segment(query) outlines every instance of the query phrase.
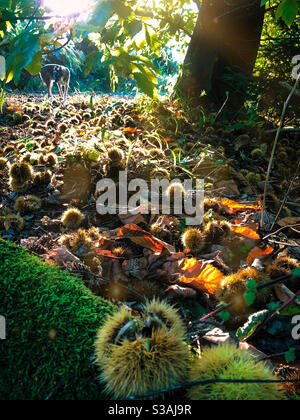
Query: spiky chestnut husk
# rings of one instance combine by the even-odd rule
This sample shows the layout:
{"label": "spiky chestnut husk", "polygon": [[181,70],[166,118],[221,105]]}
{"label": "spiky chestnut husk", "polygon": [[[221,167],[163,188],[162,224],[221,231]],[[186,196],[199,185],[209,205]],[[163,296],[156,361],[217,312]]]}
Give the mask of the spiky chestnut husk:
{"label": "spiky chestnut husk", "polygon": [[264,157],[264,153],[261,149],[257,148],[257,149],[252,150],[251,155],[252,158],[256,160],[258,160]]}
{"label": "spiky chestnut husk", "polygon": [[106,385],[106,391],[115,399],[126,399],[130,396],[153,392],[163,388],[167,388],[186,382],[189,357],[189,352],[187,347],[182,340],[177,337],[173,332],[167,332],[162,329],[154,330],[149,338],[138,338],[134,341],[125,340],[122,344],[113,346],[110,356],[104,359],[103,363],[101,363],[102,372],[101,379]]}
{"label": "spiky chestnut husk", "polygon": [[[278,209],[280,202],[279,198],[274,194],[272,193],[267,193],[266,196],[266,203],[267,207],[271,210]],[[258,201],[263,202],[264,198],[264,194],[260,194],[258,197]]]}
{"label": "spiky chestnut husk", "polygon": [[286,206],[284,206],[281,211],[280,214],[281,217],[283,218],[287,217],[291,217],[292,215],[292,211]]}
{"label": "spiky chestnut husk", "polygon": [[53,167],[57,165],[58,161],[58,160],[57,156],[53,153],[52,153],[45,155],[45,159],[46,165]]}
{"label": "spiky chestnut husk", "polygon": [[52,176],[52,172],[50,170],[46,170],[42,175],[42,183],[46,185],[50,184],[51,182]]}
{"label": "spiky chestnut husk", "polygon": [[[225,277],[221,281],[216,291],[215,295],[217,299],[221,302],[232,305],[229,310],[233,314],[239,314],[247,312],[249,308],[245,299],[244,294],[247,290],[247,284],[250,279],[255,280],[258,286],[262,285],[269,280],[268,276],[265,274],[260,272],[254,268],[246,268],[248,269],[243,269],[234,274]],[[261,291],[256,294],[256,300],[253,304],[256,306],[265,304],[269,298],[269,293]]]}
{"label": "spiky chestnut husk", "polygon": [[125,170],[125,167],[123,163],[118,161],[111,161],[111,163],[105,166],[104,171],[105,169],[106,175],[109,179],[110,178],[114,180],[118,180],[121,172]]}
{"label": "spiky chestnut husk", "polygon": [[195,145],[195,143],[191,142],[187,142],[185,145],[186,149],[189,150],[193,149]]}
{"label": "spiky chestnut husk", "polygon": [[46,127],[49,128],[54,128],[57,124],[55,120],[51,119],[46,122]]}
{"label": "spiky chestnut husk", "polygon": [[207,224],[204,229],[203,236],[205,243],[212,244],[218,244],[224,239],[230,237],[231,233],[231,226],[228,222],[224,221],[212,221]]}
{"label": "spiky chestnut husk", "polygon": [[27,162],[16,163],[17,163],[12,164],[10,168],[9,174],[11,178],[15,180],[19,185],[29,181],[32,179],[33,175],[33,171],[32,166]]}
{"label": "spiky chestnut husk", "polygon": [[298,400],[299,400],[300,392],[300,372],[299,370],[291,373],[286,376],[285,380],[298,381],[289,383],[287,382],[282,384],[282,390],[292,396],[298,396]]}
{"label": "spiky chestnut husk", "polygon": [[249,143],[250,143],[251,139],[249,135],[247,134],[243,134],[239,136],[235,139],[235,140],[236,143],[241,144],[245,144],[245,145]]}
{"label": "spiky chestnut husk", "polygon": [[25,193],[28,189],[29,186],[27,182],[23,183],[19,183],[18,180],[14,179],[15,178],[10,178],[9,181],[9,186],[12,191],[19,193]]}
{"label": "spiky chestnut husk", "polygon": [[215,212],[220,214],[222,210],[222,206],[219,200],[212,198],[206,198],[204,201],[204,208],[205,212],[206,212],[211,209],[212,210]]}
{"label": "spiky chestnut husk", "polygon": [[154,299],[146,304],[143,309],[143,317],[146,324],[150,318],[154,326],[158,326],[155,328],[164,328],[168,331],[174,333],[178,338],[183,340],[186,332],[183,322],[179,314],[177,309],[171,305],[157,299]]}
{"label": "spiky chestnut husk", "polygon": [[59,124],[57,128],[58,132],[63,134],[64,133],[68,130],[68,128],[67,124],[63,123]]}
{"label": "spiky chestnut husk", "polygon": [[261,176],[258,174],[252,173],[254,172],[249,172],[246,176],[246,178],[250,185],[257,186],[260,181],[261,183]]}
{"label": "spiky chestnut husk", "polygon": [[182,236],[182,242],[185,248],[193,251],[198,252],[202,250],[205,246],[205,244],[203,234],[199,229],[195,228],[189,228],[187,229],[186,229]]}
{"label": "spiky chestnut husk", "polygon": [[72,229],[78,229],[81,225],[84,219],[84,216],[80,210],[76,208],[71,208],[67,210],[66,210],[62,216],[62,223],[64,227]]}
{"label": "spiky chestnut husk", "polygon": [[108,158],[113,162],[122,162],[124,159],[124,154],[122,150],[118,148],[113,148],[109,150],[108,151]]}
{"label": "spiky chestnut husk", "polygon": [[206,131],[205,132],[206,135],[209,135],[214,134],[215,130],[213,127],[207,127]]}
{"label": "spiky chestnut husk", "polygon": [[89,267],[91,271],[99,273],[99,259],[95,257],[97,257],[96,249],[89,235],[89,231],[79,229],[78,231],[70,235],[65,235],[60,238],[60,243],[64,245],[74,254],[82,259],[85,265]]}
{"label": "spiky chestnut husk", "polygon": [[[277,379],[269,369],[266,363],[260,362],[256,362],[248,352],[239,349],[235,346],[230,344],[224,344],[204,350],[201,359],[195,359],[192,363],[190,369],[189,381],[194,382],[194,381],[214,379],[233,379],[256,380],[272,380]],[[187,398],[190,400],[286,400],[285,395],[281,390],[279,384],[273,383],[262,384],[254,383],[243,384],[227,383],[216,383],[202,386],[194,386],[187,391]]]}
{"label": "spiky chestnut husk", "polygon": [[40,210],[42,205],[42,200],[39,198],[32,195],[30,195],[23,197],[19,197],[16,201],[14,207],[14,209],[22,215],[30,213],[36,211]]}
{"label": "spiky chestnut husk", "polygon": [[82,118],[78,117],[80,118],[74,117],[70,119],[70,124],[72,125],[76,125],[74,126],[80,125],[81,119]]}
{"label": "spiky chestnut husk", "polygon": [[289,139],[285,138],[282,138],[280,141],[280,146],[284,148],[289,146],[290,144],[290,143]]}
{"label": "spiky chestnut husk", "polygon": [[299,263],[296,260],[289,257],[278,257],[275,261],[273,265],[267,267],[267,273],[272,280],[275,279],[291,274],[293,271],[299,267]]}
{"label": "spiky chestnut husk", "polygon": [[85,120],[89,120],[93,117],[92,116],[90,113],[86,112],[84,114],[83,112],[82,118]]}
{"label": "spiky chestnut husk", "polygon": [[148,151],[148,155],[150,159],[155,159],[160,160],[165,158],[165,154],[164,151],[158,148],[153,148]]}
{"label": "spiky chestnut husk", "polygon": [[244,176],[245,177],[248,175],[249,171],[245,169],[241,169],[243,170],[240,170],[240,174]]}
{"label": "spiky chestnut husk", "polygon": [[169,242],[171,237],[170,229],[169,231],[167,228],[167,227],[158,223],[153,223],[155,224],[152,224],[150,229],[152,234],[153,235],[157,238],[164,241],[165,242]]}
{"label": "spiky chestnut husk", "polygon": [[289,160],[288,155],[285,151],[283,152],[281,152],[277,154],[277,160],[280,162],[285,163]]}
{"label": "spiky chestnut husk", "polygon": [[42,154],[40,154],[38,160],[38,165],[40,165],[41,166],[46,164],[46,154],[44,153]]}
{"label": "spiky chestnut husk", "polygon": [[160,179],[170,179],[170,175],[168,171],[165,169],[161,168],[157,168],[153,170],[152,170],[150,174],[151,179],[159,178]]}
{"label": "spiky chestnut husk", "polygon": [[20,153],[22,150],[23,149],[27,148],[26,147],[26,145],[23,141],[21,144],[20,142],[16,148],[16,150]]}
{"label": "spiky chestnut husk", "polygon": [[104,324],[97,334],[97,338],[95,343],[96,351],[96,362],[100,367],[104,360],[110,355],[116,339],[118,335],[122,328],[134,319],[131,312],[127,308],[123,307],[118,312],[111,316],[109,316]]}
{"label": "spiky chestnut husk", "polygon": [[180,183],[172,183],[168,188],[166,192],[166,196],[170,198],[170,202],[172,206],[179,198],[183,199],[186,193],[184,186]]}
{"label": "spiky chestnut husk", "polygon": [[3,154],[6,156],[11,153],[15,151],[15,147],[11,145],[7,146],[3,149]]}
{"label": "spiky chestnut husk", "polygon": [[23,218],[17,215],[15,215],[11,214],[6,216],[4,221],[3,224],[6,230],[13,229],[15,229],[19,231],[23,230],[24,226],[25,226],[25,222]]}
{"label": "spiky chestnut husk", "polygon": [[4,158],[0,158],[0,170],[3,170],[7,168],[8,161],[6,161],[8,160]]}
{"label": "spiky chestnut husk", "polygon": [[21,161],[21,163],[24,162],[30,163],[31,161],[32,156],[30,152],[26,153],[26,154],[22,156]]}

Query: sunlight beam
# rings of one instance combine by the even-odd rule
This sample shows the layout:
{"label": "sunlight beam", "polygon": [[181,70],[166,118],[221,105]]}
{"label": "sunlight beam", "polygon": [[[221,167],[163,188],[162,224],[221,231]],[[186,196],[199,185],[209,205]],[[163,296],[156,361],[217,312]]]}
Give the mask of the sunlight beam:
{"label": "sunlight beam", "polygon": [[43,4],[45,8],[46,8],[53,13],[60,16],[69,16],[75,14],[82,14],[86,12],[91,6],[93,2],[92,0],[87,1],[85,0],[43,0]]}

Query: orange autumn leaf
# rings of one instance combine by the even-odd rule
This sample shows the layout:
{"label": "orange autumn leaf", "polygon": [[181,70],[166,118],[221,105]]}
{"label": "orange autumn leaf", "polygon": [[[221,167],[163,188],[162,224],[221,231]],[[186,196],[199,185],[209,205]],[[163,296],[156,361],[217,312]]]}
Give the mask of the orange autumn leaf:
{"label": "orange autumn leaf", "polygon": [[253,264],[254,260],[261,256],[265,255],[269,255],[273,253],[274,249],[275,248],[269,247],[268,247],[264,250],[261,249],[257,247],[256,247],[249,253],[248,257],[247,262],[250,267]]}
{"label": "orange autumn leaf", "polygon": [[180,270],[181,268],[182,275],[188,278],[194,278],[199,276],[203,270],[204,265],[204,261],[200,261],[195,258],[185,258],[180,265]]}
{"label": "orange autumn leaf", "polygon": [[240,211],[251,210],[261,210],[261,206],[252,206],[241,204],[231,200],[227,199],[222,199],[221,202],[224,207],[227,207],[227,209],[226,209],[229,214],[232,214]]}
{"label": "orange autumn leaf", "polygon": [[96,249],[96,252],[100,255],[106,257],[115,259],[119,259],[119,257],[116,257],[111,251],[107,250],[102,250]]}
{"label": "orange autumn leaf", "polygon": [[238,234],[240,234],[248,238],[252,239],[259,240],[260,238],[259,234],[252,229],[248,227],[234,226],[231,227],[232,231]]}
{"label": "orange autumn leaf", "polygon": [[210,294],[214,294],[218,287],[221,281],[224,277],[223,273],[213,266],[208,264],[201,272],[197,277],[192,277],[192,278],[184,276],[181,277],[181,281],[186,284],[188,284],[192,287],[199,290],[206,292]]}
{"label": "orange autumn leaf", "polygon": [[151,235],[149,232],[145,231],[136,225],[126,225],[118,230],[117,236],[123,238],[121,237],[126,237],[135,243],[145,248],[147,248],[156,253],[160,253],[164,250],[170,250],[167,244]]}

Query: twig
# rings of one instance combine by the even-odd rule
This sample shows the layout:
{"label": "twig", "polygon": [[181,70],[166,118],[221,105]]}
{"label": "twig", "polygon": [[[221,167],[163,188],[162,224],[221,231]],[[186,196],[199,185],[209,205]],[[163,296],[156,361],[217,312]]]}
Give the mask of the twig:
{"label": "twig", "polygon": [[228,305],[224,305],[212,312],[200,319],[201,320],[196,321],[196,323],[200,323],[203,322],[212,317],[219,314],[225,310],[230,308],[233,305],[231,304],[226,304]]}
{"label": "twig", "polygon": [[264,237],[263,240],[265,240],[272,236],[273,236],[279,233],[285,229],[288,228],[292,228],[300,226],[300,224],[294,224],[292,225],[287,225],[283,227],[282,227],[275,232],[269,234]]}
{"label": "twig", "polygon": [[286,246],[296,248],[300,248],[300,245],[298,243],[294,244],[289,243],[281,241],[271,240],[268,241],[276,244],[277,244]]}
{"label": "twig", "polygon": [[285,115],[290,101],[293,95],[297,88],[298,82],[300,78],[300,75],[296,80],[296,81],[293,88],[290,93],[285,103],[284,104],[279,126],[277,131],[275,140],[268,168],[264,191],[263,206],[261,214],[261,220],[260,225],[263,230],[265,223],[265,222],[264,218],[266,205],[266,199],[269,183],[272,168],[276,150],[280,135],[282,127],[283,127]]}
{"label": "twig", "polygon": [[42,54],[44,55],[48,55],[53,54],[61,50],[67,46],[69,44],[73,37],[73,33],[72,28],[69,33],[69,35],[68,39],[65,44],[58,48],[50,51],[46,51]]}
{"label": "twig", "polygon": [[261,327],[263,327],[272,320],[273,320],[275,316],[280,314],[283,310],[296,300],[299,295],[300,297],[300,289],[293,297],[289,299],[277,310],[261,324]]}

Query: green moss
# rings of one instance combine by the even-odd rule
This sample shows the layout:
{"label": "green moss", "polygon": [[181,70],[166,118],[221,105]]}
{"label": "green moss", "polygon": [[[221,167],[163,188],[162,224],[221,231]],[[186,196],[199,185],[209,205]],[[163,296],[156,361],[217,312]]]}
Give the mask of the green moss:
{"label": "green moss", "polygon": [[0,314],[6,318],[7,339],[2,341],[0,347],[0,399],[73,399],[104,399],[101,388],[97,379],[97,371],[92,361],[95,337],[107,315],[114,313],[114,306],[106,300],[94,296],[84,285],[81,279],[72,276],[58,268],[44,263],[37,258],[14,244],[0,240]]}

